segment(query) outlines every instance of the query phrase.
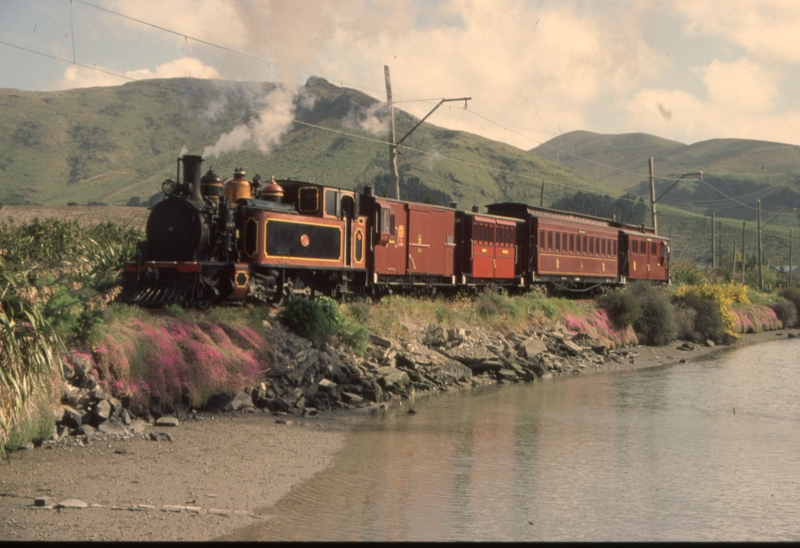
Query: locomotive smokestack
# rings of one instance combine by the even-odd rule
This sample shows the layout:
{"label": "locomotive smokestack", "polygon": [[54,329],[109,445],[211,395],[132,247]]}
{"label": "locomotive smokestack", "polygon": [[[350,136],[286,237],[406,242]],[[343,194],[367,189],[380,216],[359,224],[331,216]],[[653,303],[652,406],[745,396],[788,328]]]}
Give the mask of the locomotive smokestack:
{"label": "locomotive smokestack", "polygon": [[364,195],[368,196],[372,196],[373,194],[373,190],[372,186],[368,185],[367,184],[364,188]]}
{"label": "locomotive smokestack", "polygon": [[190,197],[191,201],[203,202],[200,186],[201,172],[200,166],[203,161],[202,157],[198,155],[183,155],[182,160],[184,167],[184,184],[192,184],[192,191]]}

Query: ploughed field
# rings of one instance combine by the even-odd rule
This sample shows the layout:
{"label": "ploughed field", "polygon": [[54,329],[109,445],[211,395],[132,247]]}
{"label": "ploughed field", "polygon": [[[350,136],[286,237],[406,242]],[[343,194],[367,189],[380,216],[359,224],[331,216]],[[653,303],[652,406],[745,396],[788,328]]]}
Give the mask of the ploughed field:
{"label": "ploughed field", "polygon": [[50,219],[71,220],[76,219],[82,224],[90,225],[109,221],[129,226],[144,231],[149,213],[148,209],[144,207],[108,206],[7,206],[0,207],[0,224],[11,221],[17,224],[29,223],[36,218],[40,220]]}

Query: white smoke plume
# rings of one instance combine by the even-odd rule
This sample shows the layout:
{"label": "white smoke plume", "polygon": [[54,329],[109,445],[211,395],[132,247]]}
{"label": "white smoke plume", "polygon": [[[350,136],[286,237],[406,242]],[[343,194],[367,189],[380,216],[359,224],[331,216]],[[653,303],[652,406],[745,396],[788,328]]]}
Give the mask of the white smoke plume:
{"label": "white smoke plume", "polygon": [[390,112],[386,103],[376,103],[366,108],[356,107],[350,110],[343,120],[343,125],[351,129],[360,129],[371,135],[380,137],[387,138],[390,130]]}
{"label": "white smoke plume", "polygon": [[264,154],[269,153],[275,145],[279,143],[280,139],[289,129],[294,118],[298,90],[283,86],[277,86],[260,101],[261,105],[255,105],[259,112],[248,122],[235,127],[221,136],[217,142],[203,151],[203,157],[213,156],[217,158],[223,153],[237,151],[247,146],[253,146]]}

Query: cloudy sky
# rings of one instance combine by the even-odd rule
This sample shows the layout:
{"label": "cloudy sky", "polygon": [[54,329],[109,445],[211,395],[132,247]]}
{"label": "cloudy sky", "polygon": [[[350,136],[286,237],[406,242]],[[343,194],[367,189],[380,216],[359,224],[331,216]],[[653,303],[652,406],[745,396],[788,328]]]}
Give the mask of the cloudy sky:
{"label": "cloudy sky", "polygon": [[529,0],[0,0],[0,86],[42,91],[123,84],[131,79],[185,76],[302,84],[312,74],[386,100],[382,66],[389,65],[397,107],[423,117],[441,98],[472,97],[466,111],[462,104],[446,103],[428,120],[436,125],[473,132],[526,149],[573,129],[607,133],[646,132],[688,144],[712,138],[746,138],[800,144],[800,0]]}

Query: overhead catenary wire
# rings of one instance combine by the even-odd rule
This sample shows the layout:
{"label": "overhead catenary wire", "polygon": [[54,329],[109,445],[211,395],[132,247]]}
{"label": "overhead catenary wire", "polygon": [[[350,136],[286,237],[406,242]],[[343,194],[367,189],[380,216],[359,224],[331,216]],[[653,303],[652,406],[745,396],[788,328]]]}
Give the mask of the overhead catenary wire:
{"label": "overhead catenary wire", "polygon": [[[185,38],[188,58],[190,40],[267,64],[270,72],[275,62],[264,58],[218,44],[120,13],[84,0],[74,0],[84,5],[167,33]],[[646,177],[644,173],[626,169],[593,160],[543,142],[507,127],[471,109],[465,107],[461,112],[465,111],[503,129],[504,131],[546,146],[561,153],[614,171]],[[1,44],[52,59],[117,77],[136,82],[148,80],[134,78],[112,71],[77,62],[74,43],[74,29],[72,9],[72,0],[70,0],[70,27],[72,31],[73,60],[71,61],[0,40]],[[461,162],[467,165],[497,172],[512,174],[520,178],[540,180],[539,176],[529,176],[513,171],[442,155],[404,146],[409,150],[447,160]],[[791,177],[796,171],[762,192],[752,194],[753,196],[762,197],[772,195],[795,182]],[[585,192],[603,195],[608,193],[601,192],[557,181],[547,180],[548,184],[568,188],[578,189]],[[731,197],[703,181],[710,189],[722,195],[727,203],[734,203],[750,209],[756,209],[735,198]],[[341,85],[380,94],[380,90],[341,81]],[[362,135],[351,134],[340,132],[355,138],[371,140],[385,144],[389,142],[368,138]],[[432,101],[436,99],[399,99],[394,102],[419,102]],[[181,91],[154,83],[153,85],[176,92]],[[656,177],[656,179],[669,180],[671,177]],[[333,130],[322,126],[315,126],[322,129]],[[305,71],[298,71],[304,74],[313,75]],[[633,199],[628,201],[636,202],[639,200]],[[627,199],[620,196],[621,201]],[[333,81],[340,80],[327,78]]]}

